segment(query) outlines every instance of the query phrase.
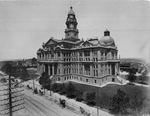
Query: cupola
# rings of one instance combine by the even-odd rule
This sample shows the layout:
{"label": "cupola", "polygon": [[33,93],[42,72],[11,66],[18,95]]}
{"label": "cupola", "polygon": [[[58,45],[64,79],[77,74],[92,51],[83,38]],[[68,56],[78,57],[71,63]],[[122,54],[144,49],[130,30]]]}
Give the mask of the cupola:
{"label": "cupola", "polygon": [[71,5],[70,10],[68,13],[68,15],[75,15],[74,10],[73,12],[73,7]]}
{"label": "cupola", "polygon": [[114,39],[110,36],[110,32],[106,29],[106,31],[104,31],[104,35],[100,40],[101,45],[110,46],[114,47],[115,45]]}

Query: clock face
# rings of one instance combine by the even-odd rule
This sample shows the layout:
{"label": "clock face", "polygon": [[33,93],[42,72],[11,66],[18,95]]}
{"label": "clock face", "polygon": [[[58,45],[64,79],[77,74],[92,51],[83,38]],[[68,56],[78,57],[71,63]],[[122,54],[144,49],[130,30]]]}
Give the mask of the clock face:
{"label": "clock face", "polygon": [[73,29],[74,27],[74,25],[72,24],[70,24],[70,28]]}
{"label": "clock face", "polygon": [[72,14],[70,17],[71,18],[73,18]]}

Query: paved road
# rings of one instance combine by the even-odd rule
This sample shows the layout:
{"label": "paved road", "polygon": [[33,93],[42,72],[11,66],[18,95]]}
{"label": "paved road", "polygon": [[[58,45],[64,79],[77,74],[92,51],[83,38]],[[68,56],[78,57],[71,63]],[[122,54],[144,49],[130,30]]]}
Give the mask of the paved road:
{"label": "paved road", "polygon": [[26,89],[25,88],[24,94],[25,92],[25,108],[26,106],[25,111],[27,116],[80,116],[80,115],[73,112],[66,108],[63,109],[57,104],[52,101],[48,100],[45,98],[36,94],[33,94],[32,91],[30,91]]}

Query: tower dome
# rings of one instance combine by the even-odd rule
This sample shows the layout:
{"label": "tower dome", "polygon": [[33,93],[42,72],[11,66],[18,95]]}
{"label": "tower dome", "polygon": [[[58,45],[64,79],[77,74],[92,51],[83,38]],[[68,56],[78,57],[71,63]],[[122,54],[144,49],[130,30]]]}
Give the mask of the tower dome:
{"label": "tower dome", "polygon": [[70,7],[70,12],[69,10],[68,15],[73,14],[71,15],[75,15],[74,10],[73,12],[73,7]]}
{"label": "tower dome", "polygon": [[115,42],[113,38],[110,36],[110,33],[107,29],[105,32],[104,30],[104,35],[100,40],[101,45],[110,46],[115,46]]}

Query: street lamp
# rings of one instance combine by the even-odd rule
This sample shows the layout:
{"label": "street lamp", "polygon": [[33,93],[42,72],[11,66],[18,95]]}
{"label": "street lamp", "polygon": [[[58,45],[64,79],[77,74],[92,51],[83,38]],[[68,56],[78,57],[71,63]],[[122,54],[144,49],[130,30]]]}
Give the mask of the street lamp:
{"label": "street lamp", "polygon": [[35,85],[34,80],[34,76],[33,78],[33,92],[34,94]]}

